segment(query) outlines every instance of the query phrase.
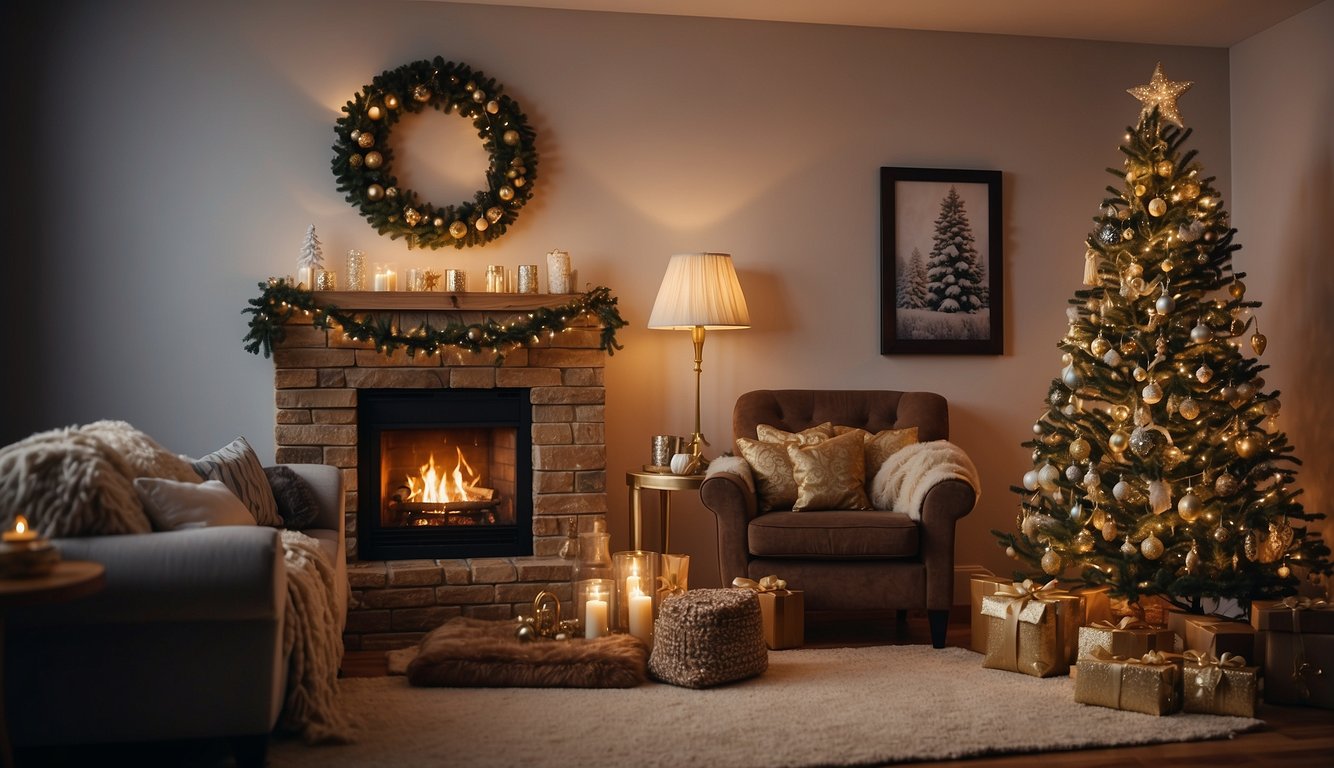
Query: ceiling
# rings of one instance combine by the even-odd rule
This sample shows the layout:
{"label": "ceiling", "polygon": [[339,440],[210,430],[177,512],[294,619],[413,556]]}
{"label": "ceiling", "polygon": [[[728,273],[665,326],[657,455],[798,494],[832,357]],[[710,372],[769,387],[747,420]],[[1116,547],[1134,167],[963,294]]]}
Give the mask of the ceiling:
{"label": "ceiling", "polygon": [[1229,47],[1315,5],[1323,0],[1111,0],[1103,3],[1090,0],[452,0],[474,4],[778,21],[923,30],[983,33],[1171,45]]}

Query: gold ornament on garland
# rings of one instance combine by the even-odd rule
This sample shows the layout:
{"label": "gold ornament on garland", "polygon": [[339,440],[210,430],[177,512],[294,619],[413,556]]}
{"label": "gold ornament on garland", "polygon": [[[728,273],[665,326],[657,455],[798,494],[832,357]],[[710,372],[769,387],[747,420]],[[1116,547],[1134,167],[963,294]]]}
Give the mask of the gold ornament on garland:
{"label": "gold ornament on garland", "polygon": [[[339,189],[380,234],[406,238],[410,247],[438,248],[483,245],[503,235],[531,197],[536,165],[535,135],[515,101],[502,93],[502,86],[479,71],[437,56],[381,73],[346,105],[334,128],[337,136],[332,167]],[[421,199],[413,190],[399,187],[392,166],[393,154],[389,147],[390,132],[399,118],[420,112],[427,106],[470,119],[490,157],[483,188],[461,203],[439,206]],[[400,100],[398,93],[411,93],[412,100]],[[362,155],[361,151],[378,146],[380,150]]]}
{"label": "gold ornament on garland", "polygon": [[310,316],[314,327],[321,329],[340,328],[349,339],[372,343],[381,353],[390,354],[402,348],[411,359],[419,353],[435,354],[445,347],[456,347],[475,353],[491,351],[498,366],[508,351],[526,345],[536,339],[566,330],[580,317],[586,315],[596,317],[601,325],[600,348],[611,355],[622,346],[616,342],[616,331],[626,325],[617,308],[617,300],[606,287],[597,287],[563,305],[530,310],[522,318],[505,323],[491,318],[467,325],[452,322],[443,329],[424,324],[414,329],[406,330],[395,327],[382,315],[349,312],[327,304],[317,304],[314,293],[282,279],[275,279],[259,284],[262,294],[249,302],[243,313],[252,315],[244,349],[270,358],[275,344],[284,339],[287,320],[299,313]]}

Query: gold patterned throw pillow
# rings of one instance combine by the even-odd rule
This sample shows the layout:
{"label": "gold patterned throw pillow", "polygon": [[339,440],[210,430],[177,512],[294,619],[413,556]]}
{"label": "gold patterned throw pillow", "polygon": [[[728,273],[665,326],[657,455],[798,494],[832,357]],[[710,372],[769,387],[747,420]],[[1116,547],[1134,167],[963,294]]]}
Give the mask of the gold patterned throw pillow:
{"label": "gold patterned throw pillow", "polygon": [[792,507],[793,511],[817,509],[864,510],[871,508],[865,489],[865,440],[861,434],[850,433],[809,445],[785,444],[786,451],[791,462],[796,490],[796,499]]}
{"label": "gold patterned throw pillow", "polygon": [[783,443],[794,441],[801,445],[810,445],[824,440],[834,436],[834,428],[831,422],[826,422],[795,433],[786,431],[774,426],[766,424],[760,424],[756,426],[757,437],[763,442],[776,443]]}
{"label": "gold patterned throw pillow", "polygon": [[918,430],[916,426],[903,429],[888,429],[872,434],[861,428],[845,426],[835,426],[833,429],[837,436],[854,432],[859,433],[863,436],[865,453],[865,478],[868,483],[873,479],[887,459],[896,452],[907,446],[918,442]]}
{"label": "gold patterned throw pillow", "polygon": [[796,498],[796,489],[791,462],[788,457],[785,444],[738,437],[735,442],[737,452],[749,465],[756,483],[759,507],[763,512],[778,509],[790,509]]}

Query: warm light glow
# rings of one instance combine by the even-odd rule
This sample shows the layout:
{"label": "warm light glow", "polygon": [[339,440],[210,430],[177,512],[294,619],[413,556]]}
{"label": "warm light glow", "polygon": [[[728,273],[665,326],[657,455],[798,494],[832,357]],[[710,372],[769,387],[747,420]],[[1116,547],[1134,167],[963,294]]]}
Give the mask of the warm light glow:
{"label": "warm light glow", "polygon": [[730,255],[719,253],[674,254],[670,259],[648,321],[648,327],[656,329],[674,329],[687,330],[700,325],[708,330],[749,327],[750,321],[747,306]]}
{"label": "warm light glow", "polygon": [[16,516],[15,523],[14,532],[21,534],[26,532],[28,529],[28,523],[26,519],[23,515],[20,514]]}
{"label": "warm light glow", "polygon": [[432,503],[483,500],[487,497],[477,492],[475,485],[480,477],[467,462],[461,449],[456,446],[457,460],[454,469],[447,473],[436,467],[433,454],[429,456],[428,463],[420,468],[420,478],[408,477],[409,501]]}

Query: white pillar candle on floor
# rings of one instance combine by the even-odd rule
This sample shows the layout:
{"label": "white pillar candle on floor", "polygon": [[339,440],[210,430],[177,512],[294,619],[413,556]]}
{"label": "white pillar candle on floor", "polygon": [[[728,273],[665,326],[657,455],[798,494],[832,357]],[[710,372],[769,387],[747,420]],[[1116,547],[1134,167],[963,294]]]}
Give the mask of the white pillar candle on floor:
{"label": "white pillar candle on floor", "polygon": [[593,598],[586,601],[585,634],[585,639],[594,639],[608,634],[609,622],[608,604],[606,600]]}
{"label": "white pillar candle on floor", "polygon": [[647,643],[651,642],[653,623],[653,616],[652,595],[644,594],[639,576],[631,576],[627,582],[627,591],[630,596],[628,613],[629,629],[630,634]]}

